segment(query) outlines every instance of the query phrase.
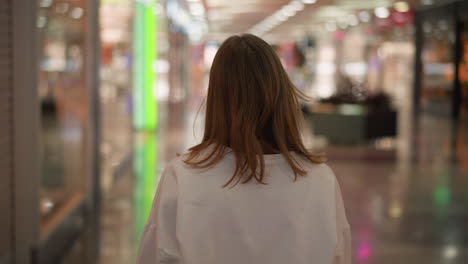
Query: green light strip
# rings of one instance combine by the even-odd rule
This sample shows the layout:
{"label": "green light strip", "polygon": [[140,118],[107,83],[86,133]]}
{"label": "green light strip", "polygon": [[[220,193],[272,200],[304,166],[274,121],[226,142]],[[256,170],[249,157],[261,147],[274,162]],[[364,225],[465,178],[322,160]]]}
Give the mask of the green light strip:
{"label": "green light strip", "polygon": [[153,10],[153,6],[151,6],[146,8],[145,13],[145,36],[146,40],[145,49],[145,56],[146,60],[145,67],[145,107],[146,105],[145,113],[147,124],[147,129],[155,129],[157,121],[157,112],[156,101],[154,95],[153,89],[155,82],[156,77],[154,72],[153,65],[157,58],[156,46],[157,22],[156,17]]}
{"label": "green light strip", "polygon": [[134,35],[133,43],[134,47],[134,108],[134,127],[139,130],[154,130],[157,125],[157,103],[153,91],[156,78],[156,75],[153,69],[153,65],[157,58],[157,18],[153,11],[156,0],[149,3],[137,2],[135,4]]}

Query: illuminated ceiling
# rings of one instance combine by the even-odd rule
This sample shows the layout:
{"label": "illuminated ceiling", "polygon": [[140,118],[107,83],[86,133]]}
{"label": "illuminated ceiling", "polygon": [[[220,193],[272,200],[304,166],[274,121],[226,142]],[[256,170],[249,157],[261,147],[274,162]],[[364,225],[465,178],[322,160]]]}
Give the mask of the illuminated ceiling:
{"label": "illuminated ceiling", "polygon": [[[254,27],[266,19],[272,16],[291,2],[290,0],[200,0],[206,6],[206,15],[210,28],[210,36],[213,38],[223,38],[228,35],[244,32],[253,32],[262,35],[275,35],[288,36],[313,31],[318,27],[323,27],[327,22],[334,21],[353,14],[357,15],[360,10],[367,10],[372,14],[375,8],[382,7],[392,7],[397,0],[296,0],[304,3],[303,9],[294,12],[294,15],[275,23],[263,23],[268,25],[259,28],[262,30],[251,31]],[[406,2],[411,6],[419,6],[423,4],[432,4],[436,2],[445,0],[410,0]],[[190,3],[198,0],[186,0]]]}

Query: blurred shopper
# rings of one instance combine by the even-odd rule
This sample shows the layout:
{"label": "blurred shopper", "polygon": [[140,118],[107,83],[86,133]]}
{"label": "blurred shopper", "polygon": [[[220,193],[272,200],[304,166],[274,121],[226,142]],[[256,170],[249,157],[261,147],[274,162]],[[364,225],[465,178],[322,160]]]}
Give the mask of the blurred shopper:
{"label": "blurred shopper", "polygon": [[350,231],[345,214],[339,186],[333,173],[323,162],[325,158],[311,153],[305,148],[300,135],[301,114],[297,100],[303,97],[290,81],[273,49],[264,41],[254,35],[232,36],[224,42],[214,59],[209,81],[204,138],[202,142],[168,164],[162,176],[149,218],[141,240],[137,263],[256,264],[317,264],[350,263]]}

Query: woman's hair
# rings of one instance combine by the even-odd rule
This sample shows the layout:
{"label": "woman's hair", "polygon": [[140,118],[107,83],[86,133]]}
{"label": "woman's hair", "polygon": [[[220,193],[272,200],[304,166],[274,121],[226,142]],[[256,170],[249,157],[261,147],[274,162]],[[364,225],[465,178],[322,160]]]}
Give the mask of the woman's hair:
{"label": "woman's hair", "polygon": [[280,61],[272,47],[260,38],[250,34],[245,34],[240,36],[233,36],[227,39],[220,47],[215,57],[211,68],[206,108],[204,137],[201,143],[189,149],[188,153],[184,162],[195,168],[208,168],[216,164],[223,158],[228,148],[235,155],[236,161],[234,173],[231,178],[223,187],[241,182],[246,183],[254,178],[258,182],[264,184],[265,164],[263,154],[281,153],[293,171],[296,179],[298,175],[304,176],[306,172],[300,165],[298,158],[302,158],[314,163],[324,163],[324,158],[318,155],[314,155],[307,150],[303,144],[300,131],[303,117],[300,110],[299,99],[307,99],[290,81]]}

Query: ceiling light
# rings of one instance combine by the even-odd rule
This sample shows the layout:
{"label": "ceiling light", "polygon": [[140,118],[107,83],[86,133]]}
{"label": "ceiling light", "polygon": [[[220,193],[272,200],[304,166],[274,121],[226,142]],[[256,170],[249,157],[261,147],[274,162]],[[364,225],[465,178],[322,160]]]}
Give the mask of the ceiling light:
{"label": "ceiling light", "polygon": [[374,14],[379,18],[388,18],[390,14],[389,10],[387,9],[389,8],[383,7],[379,7],[374,9]]}
{"label": "ceiling light", "polygon": [[356,15],[352,14],[350,14],[347,19],[348,20],[348,24],[352,26],[355,26],[359,24],[359,20],[357,19]]}
{"label": "ceiling light", "polygon": [[279,10],[281,11],[277,11],[272,17],[274,18],[274,20],[283,22],[287,20],[288,18],[288,16],[282,11],[284,10]]}
{"label": "ceiling light", "polygon": [[360,20],[365,23],[366,23],[370,21],[370,16],[369,12],[365,11],[360,11],[358,15]]}
{"label": "ceiling light", "polygon": [[46,25],[47,21],[47,18],[44,16],[38,16],[37,21],[37,26],[38,28],[42,28]]}
{"label": "ceiling light", "polygon": [[273,24],[273,28],[274,27],[280,24],[282,21],[278,20],[279,19],[274,19],[272,23]]}
{"label": "ceiling light", "polygon": [[275,21],[274,17],[270,17],[266,20],[265,21],[268,25],[275,26]]}
{"label": "ceiling light", "polygon": [[261,35],[282,23],[283,22],[287,21],[289,17],[296,15],[298,11],[304,10],[304,3],[312,4],[316,2],[316,0],[291,0],[288,4],[283,6],[282,8],[259,23],[251,28],[248,32],[254,33],[258,33],[258,35]]}
{"label": "ceiling light", "polygon": [[84,12],[83,8],[77,7],[75,8],[73,8],[70,14],[71,17],[75,19],[79,19],[83,16]]}
{"label": "ceiling light", "polygon": [[294,7],[288,5],[282,8],[282,13],[288,17],[291,17],[295,15],[297,11],[294,8]]}
{"label": "ceiling light", "polygon": [[53,1],[54,0],[42,0],[40,4],[40,7],[47,8],[51,6]]}
{"label": "ceiling light", "polygon": [[288,16],[287,15],[283,13],[279,13],[276,17],[278,21],[285,22],[288,18]]}
{"label": "ceiling light", "polygon": [[290,3],[290,7],[291,5],[293,9],[294,7],[294,10],[299,11],[303,10],[304,8],[304,3],[300,1],[294,1]]}
{"label": "ceiling light", "polygon": [[410,7],[408,3],[403,1],[398,2],[394,3],[394,9],[398,12],[408,12],[410,9]]}
{"label": "ceiling light", "polygon": [[198,15],[203,15],[205,11],[205,10],[204,6],[200,3],[194,3],[190,5],[190,11],[193,15],[197,16]]}

